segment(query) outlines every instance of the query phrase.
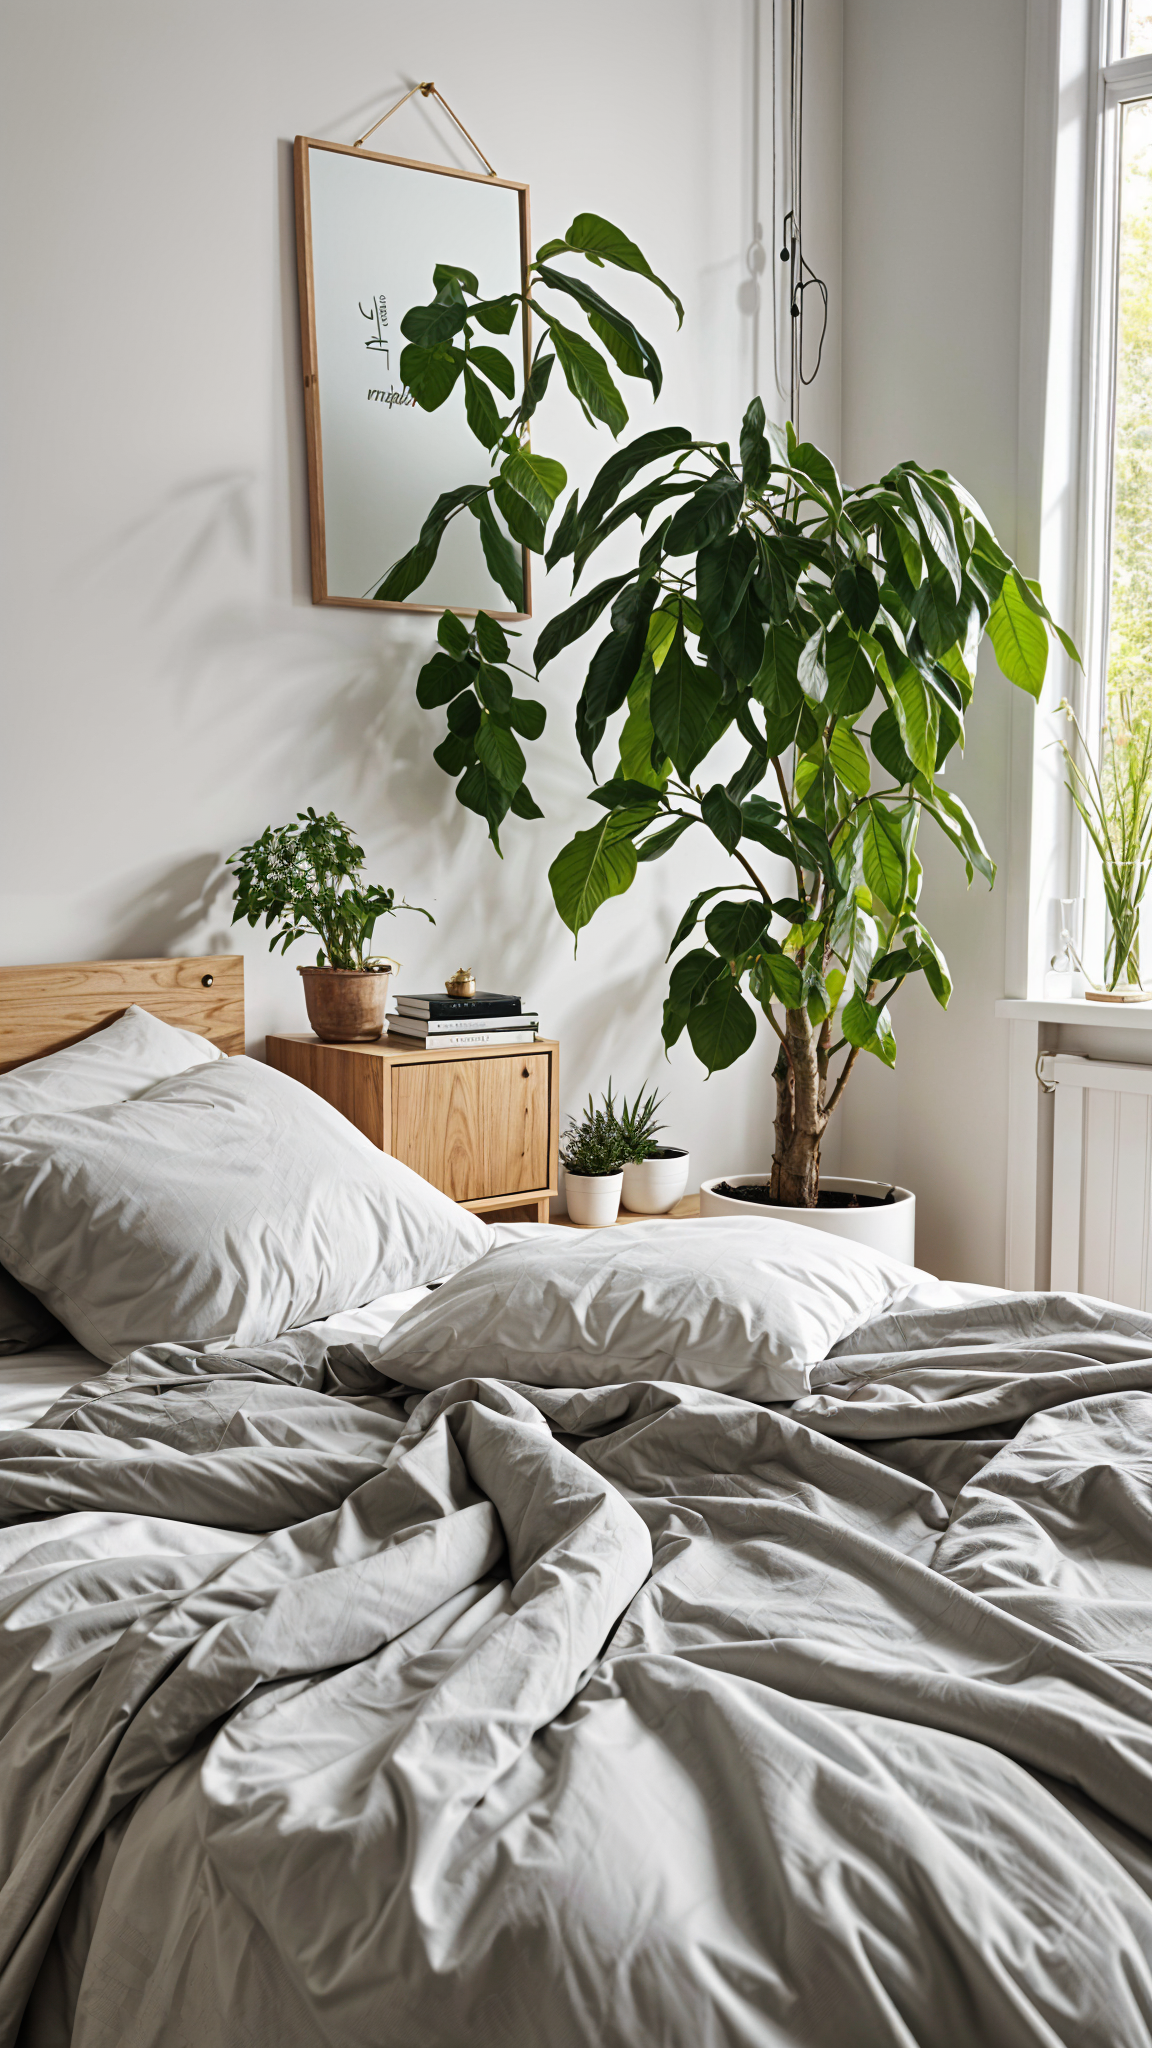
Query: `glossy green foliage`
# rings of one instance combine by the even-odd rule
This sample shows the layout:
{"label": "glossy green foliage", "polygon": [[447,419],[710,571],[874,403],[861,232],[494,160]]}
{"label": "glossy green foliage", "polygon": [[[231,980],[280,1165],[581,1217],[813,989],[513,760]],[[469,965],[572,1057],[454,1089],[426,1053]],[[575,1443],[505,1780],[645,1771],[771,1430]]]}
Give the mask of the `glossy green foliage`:
{"label": "glossy green foliage", "polygon": [[353,839],[349,828],[332,813],[320,815],[311,806],[282,828],[266,828],[258,839],[229,856],[236,880],[233,924],[243,919],[254,928],[261,920],[272,933],[269,950],[284,950],[307,934],[321,939],[316,965],[361,970],[373,964],[370,948],[376,922],[400,909],[413,910],[434,922],[430,912],[397,900],[394,891],[377,885],[363,885],[360,878],[365,858],[363,850]]}

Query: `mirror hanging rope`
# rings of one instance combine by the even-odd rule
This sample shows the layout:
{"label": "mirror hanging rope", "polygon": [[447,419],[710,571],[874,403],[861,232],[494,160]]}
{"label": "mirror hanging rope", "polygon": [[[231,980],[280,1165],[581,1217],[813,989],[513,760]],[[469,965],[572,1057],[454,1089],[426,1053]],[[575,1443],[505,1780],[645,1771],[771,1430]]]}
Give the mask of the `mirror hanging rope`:
{"label": "mirror hanging rope", "polygon": [[490,176],[495,178],[498,174],[476,142],[465,128],[433,81],[419,82],[389,109],[359,138],[354,141],[353,148],[359,149],[382,124],[418,93],[425,98],[435,97],[484,165]]}

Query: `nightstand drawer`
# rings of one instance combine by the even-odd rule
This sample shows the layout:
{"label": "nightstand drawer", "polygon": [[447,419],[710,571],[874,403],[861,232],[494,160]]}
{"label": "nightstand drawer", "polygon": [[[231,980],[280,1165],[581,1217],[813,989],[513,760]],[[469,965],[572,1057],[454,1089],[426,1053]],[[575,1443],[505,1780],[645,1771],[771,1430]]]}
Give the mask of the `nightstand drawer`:
{"label": "nightstand drawer", "polygon": [[458,1202],[474,1201],[545,1188],[549,1182],[550,1062],[548,1054],[528,1051],[511,1056],[395,1066],[391,1072],[393,1154]]}

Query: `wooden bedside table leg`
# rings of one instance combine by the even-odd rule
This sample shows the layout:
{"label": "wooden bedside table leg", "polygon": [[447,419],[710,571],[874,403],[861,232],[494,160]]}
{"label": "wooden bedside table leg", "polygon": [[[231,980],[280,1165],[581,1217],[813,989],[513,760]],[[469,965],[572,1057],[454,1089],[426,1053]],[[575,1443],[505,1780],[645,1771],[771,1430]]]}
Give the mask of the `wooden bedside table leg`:
{"label": "wooden bedside table leg", "polygon": [[550,1219],[550,1197],[545,1197],[536,1203],[538,1223],[548,1223]]}

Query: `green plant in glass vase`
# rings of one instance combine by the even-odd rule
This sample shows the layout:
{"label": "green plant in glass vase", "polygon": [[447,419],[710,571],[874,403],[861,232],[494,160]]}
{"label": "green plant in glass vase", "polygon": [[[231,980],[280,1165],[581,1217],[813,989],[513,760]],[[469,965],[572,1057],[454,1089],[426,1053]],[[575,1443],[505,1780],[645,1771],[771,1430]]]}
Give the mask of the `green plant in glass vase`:
{"label": "green plant in glass vase", "polygon": [[1107,915],[1104,973],[1104,989],[1112,994],[1123,984],[1140,986],[1140,911],[1152,868],[1152,724],[1135,716],[1129,692],[1120,690],[1103,727],[1103,766],[1098,769],[1073,708],[1065,698],[1059,707],[1074,731],[1075,745],[1056,739],[1066,763],[1065,784],[1099,858]]}
{"label": "green plant in glass vase", "polygon": [[[520,405],[505,419],[484,419],[465,388],[467,419],[493,461],[494,479],[441,497],[413,550],[389,574],[397,595],[459,503],[490,495],[513,535],[555,565],[571,561],[573,588],[610,537],[637,534],[626,565],[579,596],[537,636],[536,675],[607,617],[574,705],[575,738],[592,779],[593,822],[576,832],[549,869],[555,906],[573,934],[691,831],[720,872],[689,901],[671,939],[662,1035],[669,1048],[685,1032],[709,1074],[747,1053],[763,1020],[775,1038],[776,1133],[770,1192],[777,1202],[811,1208],[818,1198],[820,1143],[862,1051],[891,1067],[897,1055],[889,1003],[909,977],[920,974],[943,1006],[952,992],[947,963],[920,916],[919,824],[926,815],[966,866],[992,883],[996,869],[967,807],[941,777],[962,740],[986,633],[1005,677],[1037,698],[1053,632],[1079,658],[968,492],[947,472],[902,461],[873,483],[846,488],[828,457],[751,401],[734,448],[679,426],[660,426],[611,454],[584,495],[570,495],[550,539],[545,531],[567,479],[561,466],[531,449],[528,430],[555,360],[588,419],[618,433],[627,416],[603,356],[564,345],[534,292],[537,281],[572,294],[623,373],[660,388],[660,364],[632,324],[556,263],[572,258],[614,263],[660,285],[634,243],[587,214],[536,256],[532,305],[546,325]],[[449,730],[434,756],[458,780],[458,800],[486,817],[494,844],[506,812],[538,817],[516,733],[532,739],[489,620],[443,615],[439,649],[417,678],[421,705],[446,705]],[[441,283],[435,304],[448,305],[462,343],[452,382],[467,370],[469,322],[484,311]],[[611,770],[599,780],[593,763],[618,713]],[[716,749],[736,737],[743,758],[710,768]],[[539,729],[544,707],[527,699]]]}

